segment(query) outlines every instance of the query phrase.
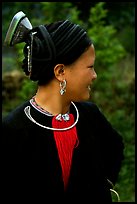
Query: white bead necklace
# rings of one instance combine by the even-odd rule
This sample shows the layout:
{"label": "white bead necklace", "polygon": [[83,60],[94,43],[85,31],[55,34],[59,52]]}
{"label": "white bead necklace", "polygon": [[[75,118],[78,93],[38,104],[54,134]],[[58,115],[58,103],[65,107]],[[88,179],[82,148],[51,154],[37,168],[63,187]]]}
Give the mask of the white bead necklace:
{"label": "white bead necklace", "polygon": [[45,126],[39,123],[31,116],[30,111],[30,106],[25,107],[24,110],[24,111],[26,115],[32,122],[41,127],[49,130],[62,131],[68,130],[74,127],[78,121],[79,117],[79,113],[77,108],[75,104],[72,102],[71,101],[72,104],[75,108],[77,114],[76,121],[70,126],[66,128],[61,128],[63,129],[59,128],[54,128]]}

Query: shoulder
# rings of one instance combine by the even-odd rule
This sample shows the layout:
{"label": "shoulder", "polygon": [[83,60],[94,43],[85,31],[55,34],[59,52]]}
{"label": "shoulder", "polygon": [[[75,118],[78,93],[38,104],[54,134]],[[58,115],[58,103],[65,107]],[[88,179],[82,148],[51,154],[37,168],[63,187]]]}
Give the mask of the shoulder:
{"label": "shoulder", "polygon": [[80,112],[82,112],[96,114],[100,112],[99,108],[95,103],[88,101],[84,102],[76,102],[75,104]]}
{"label": "shoulder", "polygon": [[23,116],[25,116],[24,112],[24,108],[29,104],[29,101],[27,101],[23,103],[18,106],[13,110],[6,116],[2,118],[2,122],[3,126],[16,126],[21,124],[25,117]]}
{"label": "shoulder", "polygon": [[109,126],[107,125],[111,126],[111,124],[109,120],[107,119],[105,115],[99,107],[95,103],[88,101],[84,102],[79,102],[74,104],[77,106],[77,107],[79,111],[79,115],[80,113],[82,117],[83,116],[89,119],[93,119],[95,124],[97,124],[106,127],[104,126]]}

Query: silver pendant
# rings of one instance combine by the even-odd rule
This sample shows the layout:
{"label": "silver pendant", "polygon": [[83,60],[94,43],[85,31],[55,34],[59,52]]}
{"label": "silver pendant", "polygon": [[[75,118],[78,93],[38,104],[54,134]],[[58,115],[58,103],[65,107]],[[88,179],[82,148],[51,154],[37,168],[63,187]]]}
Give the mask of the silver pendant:
{"label": "silver pendant", "polygon": [[61,121],[62,121],[62,117],[60,113],[59,115],[56,116],[56,120]]}
{"label": "silver pendant", "polygon": [[60,114],[56,116],[56,120],[61,121],[62,121],[62,119],[65,121],[69,121],[70,117],[69,114],[62,114],[64,115]]}
{"label": "silver pendant", "polygon": [[69,121],[70,117],[69,114],[65,114],[63,115],[62,116],[63,120],[65,121]]}

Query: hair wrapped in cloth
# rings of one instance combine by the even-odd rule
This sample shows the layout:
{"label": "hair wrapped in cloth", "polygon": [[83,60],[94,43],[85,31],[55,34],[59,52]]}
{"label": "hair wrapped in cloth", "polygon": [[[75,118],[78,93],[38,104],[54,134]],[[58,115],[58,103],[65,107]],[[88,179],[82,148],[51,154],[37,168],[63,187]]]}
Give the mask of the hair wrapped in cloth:
{"label": "hair wrapped in cloth", "polygon": [[38,81],[38,85],[48,83],[54,76],[54,66],[60,63],[68,65],[74,62],[85,50],[92,43],[87,34],[85,30],[79,25],[72,22],[68,20],[59,21],[45,25],[41,25],[34,27],[31,24],[31,23],[25,14],[21,11],[15,14],[11,22],[5,38],[5,44],[9,46],[13,46],[18,43],[24,42],[26,43],[23,50],[24,56],[25,57],[22,64],[22,67],[26,75],[29,75],[30,79],[34,81]]}
{"label": "hair wrapped in cloth", "polygon": [[31,44],[31,40],[30,36],[32,32],[36,32],[36,33],[33,38],[32,51],[32,69],[30,77],[30,79],[34,81],[38,81],[39,85],[48,83],[54,76],[54,66],[59,63],[62,63],[67,65],[73,63],[85,50],[92,43],[88,36],[87,35],[86,31],[78,25],[73,23],[68,20],[63,20],[65,21],[60,21],[46,25],[41,25],[32,29],[28,35],[28,37],[26,40],[26,44],[24,48],[24,52],[25,60],[24,58],[22,67],[27,75],[29,75],[28,68],[28,53],[27,46]]}

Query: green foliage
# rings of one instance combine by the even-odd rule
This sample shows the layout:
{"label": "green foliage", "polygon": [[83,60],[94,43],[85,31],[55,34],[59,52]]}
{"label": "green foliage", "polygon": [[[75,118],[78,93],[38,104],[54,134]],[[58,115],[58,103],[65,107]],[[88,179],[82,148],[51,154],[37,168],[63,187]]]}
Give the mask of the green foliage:
{"label": "green foliage", "polygon": [[18,66],[17,65],[17,69],[21,69],[22,63],[22,62],[24,58],[23,50],[25,43],[24,42],[22,43],[16,44],[14,47],[17,57],[16,58],[16,62]]}
{"label": "green foliage", "polygon": [[44,15],[45,24],[48,23],[49,23],[61,20],[68,19],[76,23],[77,21],[77,23],[81,23],[81,19],[80,21],[79,16],[80,11],[75,7],[73,5],[71,2],[51,2],[53,3],[49,2],[40,2],[42,6],[42,10]]}
{"label": "green foliage", "polygon": [[117,38],[116,35],[116,29],[111,25],[105,25],[105,20],[104,20],[107,16],[107,10],[103,8],[105,2],[99,2],[92,8],[90,10],[89,22],[88,27],[88,33],[91,38],[92,39],[95,46],[96,52],[96,63],[97,67],[100,66],[103,68],[107,68],[111,65],[115,63],[123,57],[124,57],[126,53],[123,46]]}
{"label": "green foliage", "polygon": [[135,197],[135,188],[134,184],[135,176],[135,58],[130,56],[127,56],[118,63],[116,63],[112,66],[107,71],[103,70],[98,70],[98,77],[94,84],[94,92],[91,100],[97,104],[117,131],[122,135],[125,146],[124,153],[125,157],[116,186],[116,188],[120,195],[121,202],[130,202],[134,201]]}
{"label": "green foliage", "polygon": [[129,24],[128,25],[123,27],[123,29],[121,29],[121,30],[118,34],[118,38],[119,38],[121,43],[125,48],[127,52],[133,54],[134,56],[135,52],[135,27],[132,26],[134,25]]}
{"label": "green foliage", "polygon": [[18,91],[17,96],[21,101],[24,101],[30,98],[34,95],[36,94],[37,87],[37,83],[33,82],[29,80],[28,79],[27,77],[23,82],[22,85],[22,87],[20,91]]}
{"label": "green foliage", "polygon": [[3,66],[2,72],[4,73],[6,71],[11,71],[17,67],[17,64],[15,60],[12,60],[14,59],[10,56],[5,56],[4,58],[3,56],[2,63],[2,68]]}

